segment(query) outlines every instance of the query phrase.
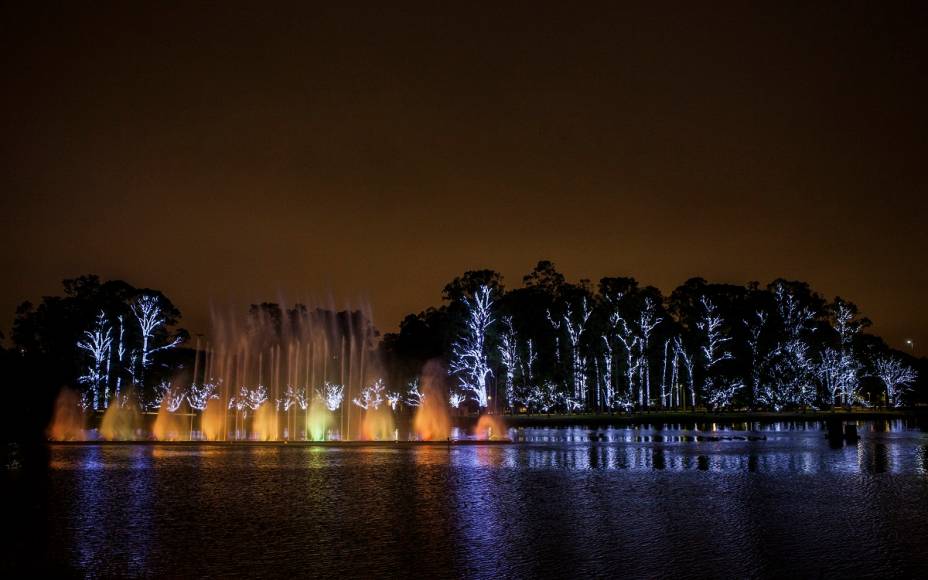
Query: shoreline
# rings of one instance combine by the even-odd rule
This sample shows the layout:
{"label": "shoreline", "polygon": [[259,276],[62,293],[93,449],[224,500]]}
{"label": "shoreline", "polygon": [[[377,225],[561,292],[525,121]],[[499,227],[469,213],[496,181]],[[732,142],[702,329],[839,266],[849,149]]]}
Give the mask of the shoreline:
{"label": "shoreline", "polygon": [[351,441],[266,441],[244,440],[211,441],[189,440],[166,441],[152,440],[127,440],[123,441],[113,440],[59,441],[46,441],[49,446],[148,446],[201,447],[205,446],[228,447],[317,447],[338,448],[373,447],[396,448],[425,447],[486,446],[506,445],[514,443],[509,439],[478,440],[462,439],[456,440],[428,441],[363,441],[359,440]]}
{"label": "shoreline", "polygon": [[[928,421],[928,408],[909,408],[905,409],[887,409],[835,410],[821,411],[817,410],[781,412],[765,411],[728,411],[722,412],[700,411],[662,411],[626,413],[554,414],[540,414],[499,415],[508,427],[565,426],[592,426],[599,427],[609,425],[621,426],[648,425],[658,423],[692,423],[696,424],[715,423],[731,424],[736,423],[771,423],[783,421],[873,420],[913,419],[919,421]],[[470,415],[454,417],[456,424],[470,424],[476,422],[479,417]]]}
{"label": "shoreline", "polygon": [[[627,414],[515,415],[498,415],[508,428],[541,427],[587,427],[594,429],[611,426],[624,427],[676,424],[691,425],[695,429],[712,424],[734,425],[751,423],[766,424],[784,421],[825,422],[836,421],[881,421],[903,419],[915,421],[928,429],[928,407],[895,410],[863,410],[772,412],[758,411],[698,412],[643,412]],[[518,443],[507,438],[489,440],[469,439],[452,439],[425,441],[403,440],[365,441],[359,440],[337,441],[278,440],[274,441],[239,440],[209,441],[192,440],[162,441],[150,439],[115,441],[102,440],[46,441],[47,445],[58,446],[168,446],[179,447],[206,446],[229,447],[316,447],[339,448],[377,447],[386,448],[447,447],[508,445]],[[478,415],[454,416],[451,421],[460,428],[472,427],[479,419]]]}

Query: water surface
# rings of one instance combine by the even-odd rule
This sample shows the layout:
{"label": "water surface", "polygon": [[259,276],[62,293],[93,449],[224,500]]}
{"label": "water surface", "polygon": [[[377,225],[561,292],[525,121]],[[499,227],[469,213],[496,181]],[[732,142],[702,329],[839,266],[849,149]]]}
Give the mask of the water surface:
{"label": "water surface", "polygon": [[900,423],[863,423],[858,444],[830,444],[818,423],[787,423],[721,428],[511,429],[512,445],[392,448],[377,447],[131,446],[53,446],[44,489],[46,530],[45,564],[89,576],[226,577],[233,575],[332,577],[744,577],[917,577],[928,573],[928,434]]}

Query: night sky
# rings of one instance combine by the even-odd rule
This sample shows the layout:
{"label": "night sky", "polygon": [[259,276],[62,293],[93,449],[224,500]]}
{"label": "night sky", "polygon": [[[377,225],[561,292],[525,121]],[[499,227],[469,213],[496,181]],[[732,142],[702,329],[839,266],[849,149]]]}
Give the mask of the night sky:
{"label": "night sky", "polygon": [[442,285],[468,268],[498,268],[511,288],[541,259],[551,259],[571,279],[629,274],[668,293],[691,275],[733,284],[782,277],[806,280],[830,298],[837,294],[855,302],[894,347],[913,337],[922,355],[928,348],[926,193],[928,106],[926,4],[689,2],[655,11],[615,6],[526,3],[502,9],[493,2],[457,10],[443,3],[359,5],[205,2],[46,3],[15,2],[0,8],[3,83],[0,149],[0,326],[6,334],[17,302],[60,292],[60,279],[91,272],[162,290],[182,309],[188,330],[206,332],[209,304],[329,296],[337,306],[370,302],[379,328],[393,331],[404,314],[439,304]]}

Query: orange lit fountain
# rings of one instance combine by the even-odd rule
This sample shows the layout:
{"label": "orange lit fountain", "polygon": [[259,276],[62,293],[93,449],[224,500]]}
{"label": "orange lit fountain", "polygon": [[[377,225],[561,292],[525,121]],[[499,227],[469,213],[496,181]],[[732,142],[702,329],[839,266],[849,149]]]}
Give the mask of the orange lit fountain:
{"label": "orange lit fountain", "polygon": [[505,425],[501,417],[497,415],[492,415],[484,414],[479,417],[474,433],[478,440],[503,440],[507,438],[507,433]]}
{"label": "orange lit fountain", "polygon": [[56,441],[82,441],[86,439],[85,426],[85,417],[80,405],[81,401],[78,393],[70,389],[65,388],[60,392],[56,402],[53,419],[48,431],[49,438]]}
{"label": "orange lit fountain", "polygon": [[100,425],[99,433],[102,438],[109,441],[124,441],[137,439],[141,423],[137,400],[134,394],[130,391],[124,397],[114,397],[105,412]]}
{"label": "orange lit fountain", "polygon": [[418,408],[413,421],[413,430],[419,440],[426,441],[447,439],[450,435],[450,421],[447,403],[445,399],[444,381],[447,374],[441,364],[435,361],[429,361],[423,369],[420,388],[422,392],[421,404]]}

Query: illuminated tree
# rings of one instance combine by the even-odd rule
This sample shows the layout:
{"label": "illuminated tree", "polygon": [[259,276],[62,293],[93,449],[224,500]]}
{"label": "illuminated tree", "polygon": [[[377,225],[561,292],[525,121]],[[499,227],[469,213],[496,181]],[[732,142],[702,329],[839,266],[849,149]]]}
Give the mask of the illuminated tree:
{"label": "illuminated tree", "polygon": [[[116,354],[118,359],[118,365],[121,370],[124,366],[124,361],[126,353],[125,340],[125,329],[124,316],[120,314],[117,318],[119,326],[119,336],[116,350]],[[117,371],[115,393],[118,398],[121,393],[122,381],[122,373]]]}
{"label": "illuminated tree", "polygon": [[161,408],[163,403],[166,407],[169,412],[175,412],[179,409],[186,398],[186,391],[181,387],[165,381],[161,381],[155,388],[153,397],[148,406],[150,410],[155,411]]}
{"label": "illuminated tree", "polygon": [[651,392],[650,383],[650,371],[648,353],[650,337],[654,329],[663,320],[656,313],[656,306],[654,300],[649,297],[645,299],[638,321],[639,341],[639,361],[637,366],[640,374],[639,387],[639,406],[648,407]]}
{"label": "illuminated tree", "polygon": [[572,385],[571,402],[579,404],[583,399],[587,390],[586,358],[581,354],[580,342],[592,312],[589,307],[587,298],[583,296],[580,308],[575,314],[569,303],[565,307],[565,311],[561,320],[556,322],[552,317],[549,309],[547,313],[548,318],[553,327],[558,330],[563,327],[568,338],[569,346]]}
{"label": "illuminated tree", "polygon": [[831,383],[829,404],[836,405],[839,394],[845,406],[849,406],[859,399],[859,377],[864,365],[858,359],[854,350],[854,339],[869,322],[865,319],[860,320],[856,319],[856,306],[837,298],[831,307],[833,327],[839,338],[839,347],[826,361],[826,356],[823,352],[819,370],[828,372],[828,378]]}
{"label": "illuminated tree", "polygon": [[374,383],[362,389],[360,396],[351,400],[354,404],[366,410],[373,409],[378,409],[384,402],[385,385],[382,379],[377,379]]}
{"label": "illuminated tree", "polygon": [[284,411],[289,411],[292,407],[297,406],[302,410],[307,409],[309,402],[306,387],[296,387],[291,385],[287,385],[284,397],[281,402]]}
{"label": "illuminated tree", "polygon": [[316,394],[317,398],[322,399],[325,403],[326,408],[331,412],[336,411],[342,404],[344,396],[344,390],[343,385],[326,382],[323,386],[321,391],[317,391]]}
{"label": "illuminated tree", "polygon": [[[604,338],[607,346],[606,351],[609,362],[606,403],[612,409],[621,402],[622,406],[635,400],[635,379],[638,375],[638,369],[642,359],[637,355],[639,343],[639,338],[631,327],[625,320],[620,313],[617,306],[617,300],[613,300],[613,311],[609,317],[609,332]],[[612,364],[613,346],[621,343],[626,356],[625,373],[625,393],[621,396],[611,385],[614,373]]]}
{"label": "illuminated tree", "polygon": [[745,386],[740,379],[726,378],[720,378],[712,382],[712,388],[707,397],[707,404],[714,409],[718,409],[728,407],[731,405],[734,395]]}
{"label": "illuminated tree", "polygon": [[149,367],[151,362],[150,358],[153,353],[163,350],[174,348],[182,342],[182,338],[178,336],[162,346],[153,347],[151,343],[155,332],[164,325],[165,321],[162,315],[162,309],[158,297],[150,294],[139,296],[130,307],[138,323],[142,340],[140,355],[140,363],[143,375],[145,370]]}
{"label": "illuminated tree", "polygon": [[789,405],[804,406],[811,406],[815,403],[816,393],[813,381],[815,366],[810,356],[809,346],[804,337],[814,319],[814,313],[807,307],[801,306],[795,294],[786,288],[786,284],[780,283],[773,289],[777,313],[783,330],[783,338],[769,353],[764,363],[767,376],[759,395],[759,401],[778,411]]}
{"label": "illuminated tree", "polygon": [[268,393],[266,387],[262,385],[258,385],[253,390],[243,385],[237,394],[232,397],[229,402],[229,408],[243,413],[246,417],[249,410],[255,411],[268,400]]}
{"label": "illuminated tree", "polygon": [[504,386],[506,394],[507,406],[512,409],[514,400],[515,372],[519,365],[519,357],[516,333],[513,327],[511,316],[505,316],[502,320],[504,330],[500,337],[500,353],[501,361],[506,370],[504,377],[505,382]]}
{"label": "illuminated tree", "polygon": [[761,401],[762,395],[761,391],[762,387],[763,369],[766,362],[766,356],[761,350],[761,337],[767,325],[767,313],[762,310],[759,310],[754,313],[754,317],[750,320],[743,321],[748,333],[748,346],[751,354],[750,369],[750,378],[753,401],[757,402]]}
{"label": "illuminated tree", "polygon": [[901,397],[917,379],[917,372],[897,358],[883,355],[878,357],[873,362],[874,374],[885,385],[887,406],[900,407],[902,403]]}
{"label": "illuminated tree", "polygon": [[407,396],[405,403],[410,406],[417,407],[422,406],[422,402],[426,394],[420,391],[420,380],[417,378],[409,382]]}
{"label": "illuminated tree", "polygon": [[93,400],[95,396],[94,392],[90,391],[83,391],[80,395],[78,405],[83,413],[85,413],[89,410],[93,408]]}
{"label": "illuminated tree", "polygon": [[187,397],[188,403],[192,409],[201,411],[205,410],[209,400],[218,399],[217,389],[219,388],[215,382],[209,381],[201,384],[195,383],[191,384],[187,392]]}
{"label": "illuminated tree", "polygon": [[557,405],[561,400],[562,394],[558,392],[557,385],[551,381],[544,381],[534,388],[531,399],[533,404],[536,409],[542,412],[547,413]]}
{"label": "illuminated tree", "polygon": [[603,381],[604,391],[603,396],[606,409],[613,409],[615,395],[613,373],[613,349],[610,341],[608,335],[602,337],[604,343],[603,368]]}
{"label": "illuminated tree", "polygon": [[461,389],[475,400],[480,408],[485,408],[488,404],[486,381],[491,372],[489,367],[486,344],[487,332],[493,321],[491,316],[492,300],[491,289],[485,285],[481,285],[470,300],[466,296],[462,299],[468,311],[468,318],[464,334],[456,340],[452,346],[450,369],[449,373],[457,376]]}
{"label": "illuminated tree", "polygon": [[456,409],[460,407],[460,405],[467,399],[462,393],[452,392],[449,396],[449,403],[451,407]]}
{"label": "illuminated tree", "polygon": [[819,362],[814,366],[814,371],[823,388],[826,402],[831,405],[838,405],[839,398],[843,398],[845,405],[851,405],[857,394],[858,374],[861,368],[853,358],[846,353],[827,346],[821,353]]}
{"label": "illuminated tree", "polygon": [[703,385],[708,404],[716,408],[729,405],[735,392],[744,386],[741,381],[723,380],[713,375],[713,369],[721,362],[732,358],[732,354],[724,349],[724,345],[731,340],[723,331],[724,322],[713,302],[704,296],[700,300],[703,310],[701,319],[697,322],[696,327],[703,335],[702,353],[704,362],[704,378]]}
{"label": "illuminated tree", "polygon": [[534,344],[532,339],[528,339],[525,343],[526,356],[521,358],[519,363],[520,373],[520,380],[513,385],[512,401],[511,406],[518,404],[522,405],[528,409],[532,408],[534,384],[534,369],[538,356],[534,348]]}
{"label": "illuminated tree", "polygon": [[95,325],[92,331],[85,331],[82,339],[77,342],[77,348],[91,354],[92,360],[85,375],[80,378],[81,382],[89,385],[94,395],[94,408],[98,410],[105,408],[108,404],[109,395],[107,391],[108,377],[103,366],[112,344],[111,330],[102,310],[97,316]]}
{"label": "illuminated tree", "polygon": [[687,389],[690,394],[690,406],[695,411],[697,398],[695,376],[694,377],[695,363],[694,357],[686,349],[681,338],[678,336],[674,338],[674,348],[677,356],[686,370],[687,380]]}

